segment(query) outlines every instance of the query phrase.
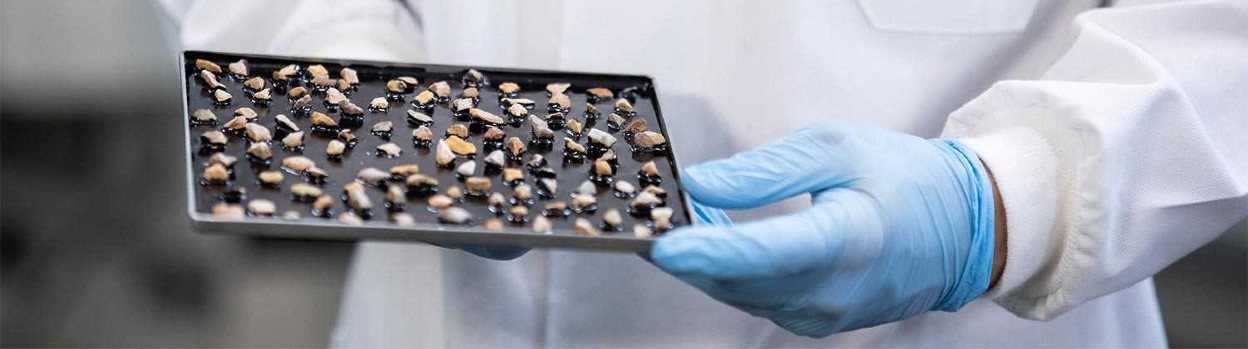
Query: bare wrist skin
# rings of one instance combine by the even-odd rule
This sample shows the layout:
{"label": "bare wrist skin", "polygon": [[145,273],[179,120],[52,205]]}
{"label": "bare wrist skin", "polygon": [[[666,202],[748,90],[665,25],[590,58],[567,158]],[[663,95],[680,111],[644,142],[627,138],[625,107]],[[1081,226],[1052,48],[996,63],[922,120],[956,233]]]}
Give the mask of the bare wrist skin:
{"label": "bare wrist skin", "polygon": [[994,221],[995,225],[994,230],[994,253],[992,269],[992,274],[989,289],[995,287],[1003,273],[1006,261],[1007,251],[1007,238],[1008,234],[1006,220],[1006,211],[994,176],[990,168],[984,163],[985,168],[989,175],[989,179],[992,183],[995,215]]}

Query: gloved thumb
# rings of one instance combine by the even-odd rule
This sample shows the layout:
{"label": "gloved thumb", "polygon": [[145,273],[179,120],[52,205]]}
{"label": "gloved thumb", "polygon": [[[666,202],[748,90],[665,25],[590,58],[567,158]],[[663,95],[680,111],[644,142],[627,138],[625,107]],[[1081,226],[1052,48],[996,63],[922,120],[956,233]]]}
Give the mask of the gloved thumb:
{"label": "gloved thumb", "polygon": [[738,224],[730,227],[718,226],[696,226],[677,229],[656,240],[650,255],[655,264],[669,273],[682,277],[734,280],[786,276],[808,271],[829,262],[840,250],[841,242],[838,230],[837,215],[824,212],[826,208],[812,208],[798,213]]}
{"label": "gloved thumb", "polygon": [[690,203],[693,211],[694,224],[703,225],[713,225],[726,226],[732,224],[731,218],[721,209],[705,205],[695,200],[690,199]]}
{"label": "gloved thumb", "polygon": [[801,129],[783,138],[753,150],[739,153],[729,158],[711,161],[686,168],[682,174],[682,184],[692,198],[710,206],[728,209],[737,209],[758,207],[794,196],[835,186],[848,180],[852,172],[850,166],[856,161],[842,150],[838,140],[843,138],[839,129],[830,129],[826,127],[814,127]]}

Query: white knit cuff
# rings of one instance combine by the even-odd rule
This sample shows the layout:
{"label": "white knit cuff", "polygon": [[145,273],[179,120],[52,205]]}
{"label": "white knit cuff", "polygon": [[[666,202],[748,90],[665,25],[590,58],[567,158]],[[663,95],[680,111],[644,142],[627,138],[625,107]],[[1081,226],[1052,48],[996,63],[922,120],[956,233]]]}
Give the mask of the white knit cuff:
{"label": "white knit cuff", "polygon": [[1053,149],[1040,134],[1025,128],[1007,128],[974,137],[958,139],[976,152],[992,173],[1005,208],[1008,233],[1006,262],[1003,274],[997,285],[984,294],[1018,315],[1036,319],[1040,314],[1028,314],[1035,309],[1034,302],[1051,294],[1052,290],[1041,290],[1041,294],[1021,294],[1023,284],[1047,267],[1061,240],[1053,234],[1055,219],[1058,215],[1058,192],[1057,160]]}

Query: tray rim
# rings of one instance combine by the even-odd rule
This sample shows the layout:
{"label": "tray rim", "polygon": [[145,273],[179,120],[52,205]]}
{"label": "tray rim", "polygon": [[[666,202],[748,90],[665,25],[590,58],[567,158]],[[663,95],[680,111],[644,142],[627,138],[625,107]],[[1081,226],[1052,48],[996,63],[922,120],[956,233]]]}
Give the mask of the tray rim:
{"label": "tray rim", "polygon": [[[603,251],[632,252],[648,255],[655,238],[638,239],[625,232],[618,236],[585,236],[570,234],[535,234],[528,230],[508,227],[498,232],[460,228],[439,224],[436,229],[428,229],[424,226],[399,227],[388,222],[367,221],[357,226],[350,226],[334,221],[321,222],[305,220],[291,221],[279,219],[222,219],[196,211],[196,180],[192,145],[193,139],[189,117],[190,111],[187,80],[185,69],[189,57],[197,54],[234,56],[266,59],[332,63],[343,65],[373,65],[381,67],[414,68],[473,69],[512,73],[582,75],[590,77],[638,79],[646,82],[654,95],[655,118],[665,136],[670,139],[658,100],[659,93],[652,77],[648,75],[569,71],[483,66],[469,66],[355,59],[308,57],[201,50],[183,50],[178,53],[177,68],[181,88],[183,153],[187,184],[187,215],[197,233],[220,235],[261,237],[265,238],[358,241],[370,240],[385,241],[417,242],[435,245],[456,244],[535,248],[559,248]],[[669,147],[670,160],[675,167],[672,172],[683,205],[691,224],[696,224],[696,211],[680,180],[680,158],[673,147]]]}

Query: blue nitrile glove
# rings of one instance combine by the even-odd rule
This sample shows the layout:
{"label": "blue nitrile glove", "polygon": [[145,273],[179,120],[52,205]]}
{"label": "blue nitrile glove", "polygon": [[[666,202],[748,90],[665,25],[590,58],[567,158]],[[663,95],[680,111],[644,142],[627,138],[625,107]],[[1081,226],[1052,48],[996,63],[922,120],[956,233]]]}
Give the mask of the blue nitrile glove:
{"label": "blue nitrile glove", "polygon": [[993,258],[994,219],[993,190],[986,170],[972,151],[953,140],[929,140],[867,126],[841,122],[802,129],[758,149],[685,169],[682,184],[694,200],[709,206],[730,209],[757,207],[809,192],[813,205],[801,212],[728,226],[694,226],[675,230],[657,240],[650,257],[659,267],[723,302],[754,315],[767,318],[795,334],[818,337],[905,319],[930,310],[956,311],[982,294],[989,287]]}

